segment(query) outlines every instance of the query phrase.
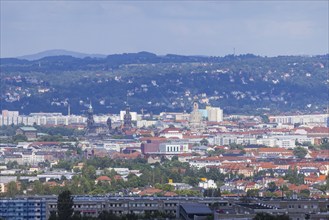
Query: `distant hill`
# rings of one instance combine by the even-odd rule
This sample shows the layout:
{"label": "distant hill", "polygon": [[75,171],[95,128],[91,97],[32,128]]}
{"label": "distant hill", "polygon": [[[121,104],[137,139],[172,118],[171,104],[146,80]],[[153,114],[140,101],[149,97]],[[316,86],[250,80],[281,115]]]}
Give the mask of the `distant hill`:
{"label": "distant hill", "polygon": [[97,54],[89,54],[71,51],[63,50],[59,49],[55,49],[53,50],[49,50],[41,52],[34,54],[17,57],[19,59],[25,59],[31,61],[36,60],[47,57],[54,56],[71,56],[77,58],[83,58],[87,57],[98,58],[105,58],[106,56],[107,55]]}
{"label": "distant hill", "polygon": [[224,109],[225,113],[257,114],[264,113],[271,114],[290,111],[296,113],[309,113],[322,112],[327,108],[328,100],[328,77],[329,55],[307,56],[291,56],[263,57],[250,54],[236,56],[230,55],[223,57],[191,56],[185,56],[170,54],[161,56],[148,52],[140,52],[109,55],[103,58],[93,58],[89,57],[79,58],[69,55],[49,56],[32,61],[12,58],[0,59],[1,83],[0,109],[18,110],[22,113],[27,114],[31,112],[67,112],[68,102],[71,107],[71,113],[80,114],[85,112],[86,106],[91,100],[96,113],[116,113],[125,108],[127,97],[132,110],[140,112],[142,108],[148,113],[158,113],[162,111],[191,111],[193,99],[196,95],[199,99],[201,108],[207,105],[218,106]]}

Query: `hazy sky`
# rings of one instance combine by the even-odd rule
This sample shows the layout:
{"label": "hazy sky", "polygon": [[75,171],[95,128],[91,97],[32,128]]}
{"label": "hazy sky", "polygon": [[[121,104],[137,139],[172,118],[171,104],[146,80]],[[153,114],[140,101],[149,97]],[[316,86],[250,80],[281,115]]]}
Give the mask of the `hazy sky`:
{"label": "hazy sky", "polygon": [[280,55],[311,55],[328,53],[328,0],[320,1],[250,1],[125,1],[26,1],[1,0],[1,32],[0,47],[1,57],[11,57],[30,54],[51,49],[65,49],[79,52],[108,54],[129,52],[148,51],[163,55],[169,53],[188,55],[212,55],[221,56],[233,53],[233,47],[237,54],[253,53],[259,55],[273,56]]}

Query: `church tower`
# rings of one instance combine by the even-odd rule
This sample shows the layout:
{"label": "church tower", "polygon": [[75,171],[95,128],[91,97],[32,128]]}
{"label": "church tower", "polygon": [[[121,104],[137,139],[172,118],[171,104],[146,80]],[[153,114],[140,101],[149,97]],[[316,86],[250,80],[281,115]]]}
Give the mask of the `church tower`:
{"label": "church tower", "polygon": [[198,102],[196,96],[195,99],[193,103],[193,109],[190,115],[189,121],[189,125],[192,132],[202,133],[204,130],[204,126],[205,128],[203,121],[201,113],[199,111],[199,107]]}
{"label": "church tower", "polygon": [[88,108],[87,115],[87,131],[91,131],[93,129],[95,122],[93,116],[93,109],[91,103],[90,104]]}
{"label": "church tower", "polygon": [[111,134],[112,128],[112,121],[110,117],[109,116],[106,123],[109,131]]}
{"label": "church tower", "polygon": [[130,109],[128,105],[126,108],[126,111],[124,116],[123,129],[127,130],[132,128],[132,117],[130,113]]}

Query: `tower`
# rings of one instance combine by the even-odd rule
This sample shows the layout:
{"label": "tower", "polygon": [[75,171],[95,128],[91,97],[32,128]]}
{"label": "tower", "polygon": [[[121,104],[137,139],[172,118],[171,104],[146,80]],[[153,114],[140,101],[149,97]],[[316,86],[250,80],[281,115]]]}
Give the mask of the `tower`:
{"label": "tower", "polygon": [[113,131],[112,130],[112,122],[110,117],[108,117],[107,121],[106,121],[109,132]]}
{"label": "tower", "polygon": [[68,116],[72,115],[71,114],[70,112],[71,112],[70,108],[70,104],[68,104]]}
{"label": "tower", "polygon": [[87,115],[87,129],[88,131],[92,130],[93,127],[95,122],[94,123],[93,113],[93,109],[91,103],[90,104],[88,108]]}
{"label": "tower", "polygon": [[196,97],[193,103],[193,109],[190,115],[189,122],[189,124],[191,131],[195,132],[199,132],[200,133],[204,130],[204,126],[201,113],[199,112],[199,108],[198,103]]}
{"label": "tower", "polygon": [[130,109],[128,105],[126,108],[126,111],[124,116],[123,129],[128,129],[132,128],[132,117],[130,113]]}

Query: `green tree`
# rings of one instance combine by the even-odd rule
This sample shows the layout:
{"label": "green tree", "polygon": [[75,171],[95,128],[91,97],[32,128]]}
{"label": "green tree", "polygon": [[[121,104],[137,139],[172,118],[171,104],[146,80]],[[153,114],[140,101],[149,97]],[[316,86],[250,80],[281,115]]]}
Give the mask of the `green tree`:
{"label": "green tree", "polygon": [[[82,217],[80,212],[79,211],[75,211],[72,217],[71,216],[71,220],[83,220],[86,219]],[[89,219],[93,219],[95,218],[91,218]]]}
{"label": "green tree", "polygon": [[267,115],[263,114],[259,116],[262,118],[263,123],[269,123],[269,117]]}
{"label": "green tree", "polygon": [[268,190],[272,192],[276,191],[278,188],[274,182],[270,182],[269,184],[268,182]]}
{"label": "green tree", "polygon": [[73,213],[73,199],[69,190],[66,190],[59,194],[57,204],[58,219],[63,220],[69,220],[71,217]]}
{"label": "green tree", "polygon": [[7,164],[8,169],[17,169],[19,166],[17,161],[9,161]]}
{"label": "green tree", "polygon": [[300,196],[304,198],[308,198],[310,195],[310,191],[308,189],[304,189],[300,191]]}
{"label": "green tree", "polygon": [[257,189],[252,189],[248,190],[246,195],[249,197],[258,197],[259,195],[259,190]]}
{"label": "green tree", "polygon": [[26,141],[28,140],[26,136],[21,134],[16,134],[18,135],[14,135],[12,138],[13,141],[17,143],[17,142],[21,142]]}
{"label": "green tree", "polygon": [[48,219],[49,220],[57,220],[57,218],[56,211],[52,211],[51,210],[50,215]]}
{"label": "green tree", "polygon": [[43,184],[38,180],[34,181],[32,186],[33,190],[32,191],[33,194],[37,194],[41,195],[45,194],[45,188]]}
{"label": "green tree", "polygon": [[220,197],[221,195],[220,189],[210,188],[206,189],[205,189],[203,193],[203,196],[208,197]]}
{"label": "green tree", "polygon": [[82,170],[82,175],[86,177],[87,179],[92,180],[90,179],[94,180],[96,177],[96,170],[94,166],[90,165],[87,166],[85,165]]}
{"label": "green tree", "polygon": [[304,156],[306,156],[308,152],[305,148],[299,146],[295,148],[294,147],[293,153],[296,157],[301,159],[304,158],[306,157]]}
{"label": "green tree", "polygon": [[319,147],[320,147],[320,149],[324,150],[328,150],[329,148],[329,138],[322,138],[321,141],[321,143]]}
{"label": "green tree", "polygon": [[176,155],[172,157],[171,160],[172,161],[178,161],[178,156]]}
{"label": "green tree", "polygon": [[304,175],[302,174],[298,174],[298,172],[295,166],[293,170],[289,168],[286,174],[283,178],[289,181],[289,183],[296,184],[296,185],[300,185],[304,183]]}
{"label": "green tree", "polygon": [[200,142],[201,145],[208,146],[209,142],[207,139],[203,138]]}
{"label": "green tree", "polygon": [[104,211],[100,213],[97,219],[102,220],[110,220],[108,219],[115,220],[119,220],[122,218],[118,216],[114,215],[116,214],[109,213],[108,211]]}
{"label": "green tree", "polygon": [[12,181],[8,183],[7,186],[7,196],[12,197],[13,197],[19,194],[19,189],[18,191],[17,185],[15,181]]}

